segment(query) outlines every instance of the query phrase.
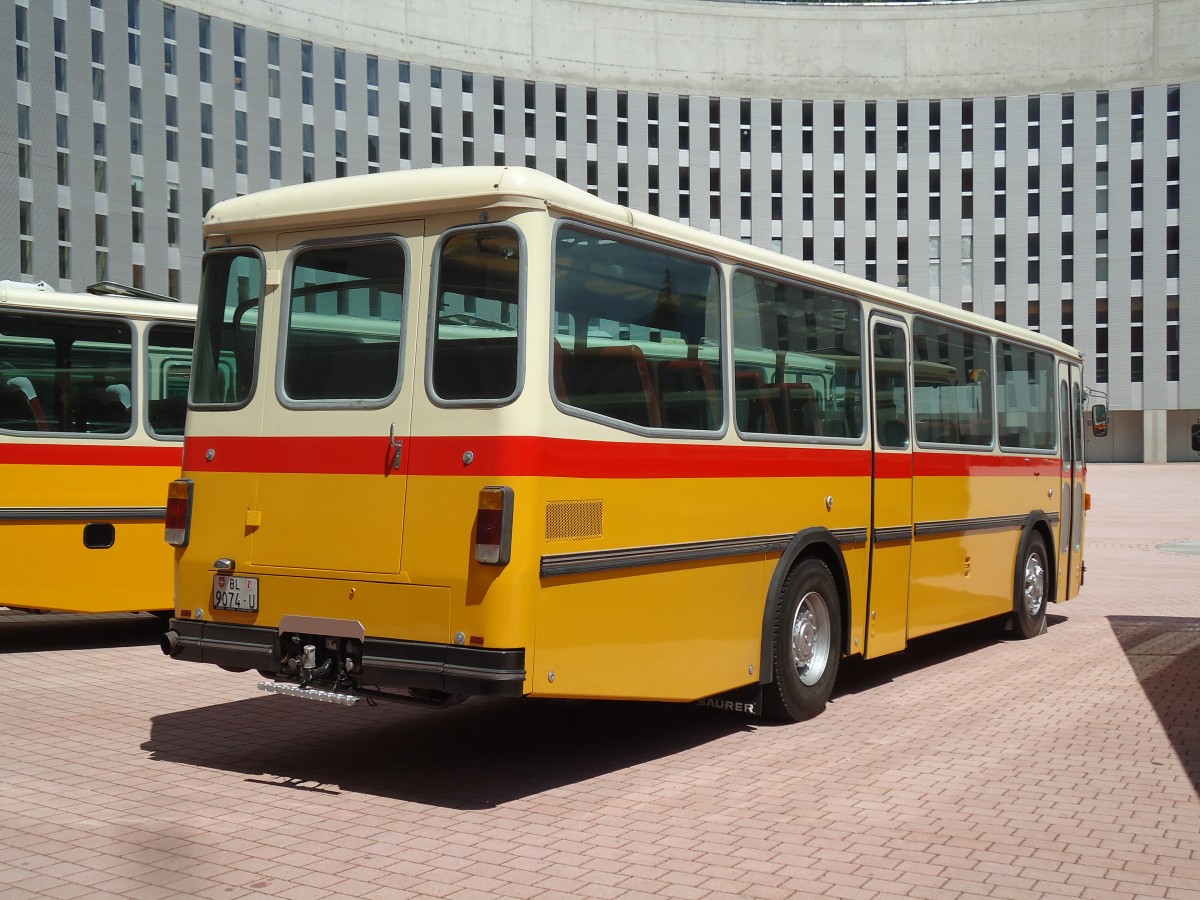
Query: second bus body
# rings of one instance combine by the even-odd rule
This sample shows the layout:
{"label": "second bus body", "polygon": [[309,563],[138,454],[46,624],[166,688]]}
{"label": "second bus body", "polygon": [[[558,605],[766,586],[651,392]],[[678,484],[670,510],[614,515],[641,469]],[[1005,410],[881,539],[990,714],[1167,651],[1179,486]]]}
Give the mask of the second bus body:
{"label": "second bus body", "polygon": [[750,685],[777,692],[781,669],[794,666],[810,694],[800,705],[776,702],[786,718],[801,718],[824,705],[840,655],[898,652],[912,637],[1003,614],[1030,635],[1043,625],[1046,602],[1067,599],[1079,589],[1083,491],[1080,360],[1070,348],[871,285],[605,204],[535,172],[475,169],[399,174],[282,190],[219,205],[211,214],[183,471],[167,526],[177,546],[177,614],[163,649],[175,657],[264,672],[271,680],[333,695],[401,695],[434,703],[480,695],[695,700]]}

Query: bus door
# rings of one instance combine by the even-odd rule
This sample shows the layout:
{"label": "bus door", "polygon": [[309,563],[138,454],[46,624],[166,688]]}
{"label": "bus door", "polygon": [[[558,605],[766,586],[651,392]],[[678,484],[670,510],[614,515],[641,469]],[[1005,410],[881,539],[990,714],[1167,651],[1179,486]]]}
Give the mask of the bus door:
{"label": "bus door", "polygon": [[1084,471],[1082,419],[1083,415],[1083,397],[1082,374],[1079,367],[1059,362],[1059,390],[1061,466],[1059,557],[1056,597],[1057,601],[1065,601],[1076,595],[1082,580],[1082,554],[1084,495]]}
{"label": "bus door", "polygon": [[251,556],[254,567],[388,574],[400,572],[408,465],[408,441],[413,398],[415,338],[406,324],[415,321],[412,306],[422,290],[421,267],[412,261],[420,246],[422,223],[412,221],[381,235],[377,227],[368,233],[280,235],[276,258],[284,262],[273,395],[264,409],[262,453]]}
{"label": "bus door", "polygon": [[912,476],[913,472],[908,329],[902,321],[873,317],[871,321],[873,421],[873,471],[871,549],[866,657],[871,658],[904,649],[907,641],[913,523]]}

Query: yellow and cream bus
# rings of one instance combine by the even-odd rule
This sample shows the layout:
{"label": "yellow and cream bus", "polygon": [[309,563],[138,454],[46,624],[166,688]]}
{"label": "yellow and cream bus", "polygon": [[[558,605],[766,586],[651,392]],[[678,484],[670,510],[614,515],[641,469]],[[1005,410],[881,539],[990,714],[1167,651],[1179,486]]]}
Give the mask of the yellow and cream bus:
{"label": "yellow and cream bus", "polygon": [[172,555],[161,539],[165,514],[164,491],[179,476],[196,306],[109,283],[94,284],[86,294],[59,293],[42,286],[0,281],[0,539],[6,563],[0,606],[75,612],[167,611],[172,603]]}
{"label": "yellow and cream bus", "polygon": [[210,210],[182,477],[170,487],[167,538],[177,549],[176,614],[162,644],[168,656],[263,674],[262,690],[348,705],[363,697],[446,704],[471,695],[709,701],[799,721],[825,707],[842,657],[892,654],[917,637],[977,620],[1003,617],[1022,638],[1043,630],[1047,603],[1073,597],[1082,582],[1082,358],[1073,348],[1033,333],[599,200],[535,170],[478,167],[379,174],[279,189],[223,202]]}

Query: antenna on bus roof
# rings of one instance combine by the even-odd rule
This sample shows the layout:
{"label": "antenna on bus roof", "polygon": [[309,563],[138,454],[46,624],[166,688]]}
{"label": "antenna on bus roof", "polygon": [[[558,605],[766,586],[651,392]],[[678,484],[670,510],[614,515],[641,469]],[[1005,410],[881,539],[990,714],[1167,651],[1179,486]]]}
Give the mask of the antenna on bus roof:
{"label": "antenna on bus roof", "polygon": [[180,302],[176,298],[129,286],[110,281],[100,281],[87,286],[87,292],[96,295],[146,299],[167,302]]}

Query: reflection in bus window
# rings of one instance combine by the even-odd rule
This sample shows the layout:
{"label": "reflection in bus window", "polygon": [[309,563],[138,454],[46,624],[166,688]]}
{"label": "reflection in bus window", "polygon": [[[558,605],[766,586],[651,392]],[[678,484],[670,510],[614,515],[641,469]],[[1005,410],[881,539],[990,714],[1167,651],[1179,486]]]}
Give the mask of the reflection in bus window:
{"label": "reflection in bus window", "polygon": [[149,327],[147,342],[147,425],[151,433],[160,436],[183,436],[187,395],[192,355],[193,331],[191,327],[155,323]]}
{"label": "reflection in bus window", "polygon": [[638,426],[715,432],[723,426],[721,362],[720,280],[717,268],[708,262],[615,237],[562,226],[556,238],[554,311],[556,318],[554,389],[559,401],[568,406]]}
{"label": "reflection in bus window", "polygon": [[5,313],[0,314],[0,339],[4,349],[0,372],[0,428],[21,431],[122,435],[132,432],[132,333],[128,323]]}
{"label": "reflection in bus window", "polygon": [[263,288],[263,263],[254,250],[233,250],[206,254],[203,267],[200,306],[197,325],[195,377],[192,386],[192,402],[199,404],[238,405],[248,401],[252,388],[257,348],[258,308]]}
{"label": "reflection in bus window", "polygon": [[858,303],[804,286],[738,271],[731,280],[734,323],[736,408],[738,428],[744,432],[855,439],[862,436],[861,343],[860,312]]}
{"label": "reflection in bus window", "polygon": [[393,394],[398,385],[405,274],[405,255],[402,245],[392,241],[306,249],[298,253],[292,268],[287,336],[283,365],[283,392],[290,400],[384,400]]}
{"label": "reflection in bus window", "polygon": [[517,234],[507,227],[462,231],[451,234],[441,246],[437,264],[436,327],[433,337],[431,388],[437,399],[452,401],[502,401],[512,398],[517,390],[520,275],[520,248]]}
{"label": "reflection in bus window", "polygon": [[1006,449],[1054,450],[1056,446],[1054,400],[1054,361],[1052,355],[1001,341],[998,346],[998,371],[997,398],[1000,446]]}
{"label": "reflection in bus window", "polygon": [[913,327],[914,361],[915,365],[914,412],[917,422],[916,432],[919,443],[943,443],[990,447],[993,441],[991,343],[987,336],[958,329],[933,320],[915,319]]}

